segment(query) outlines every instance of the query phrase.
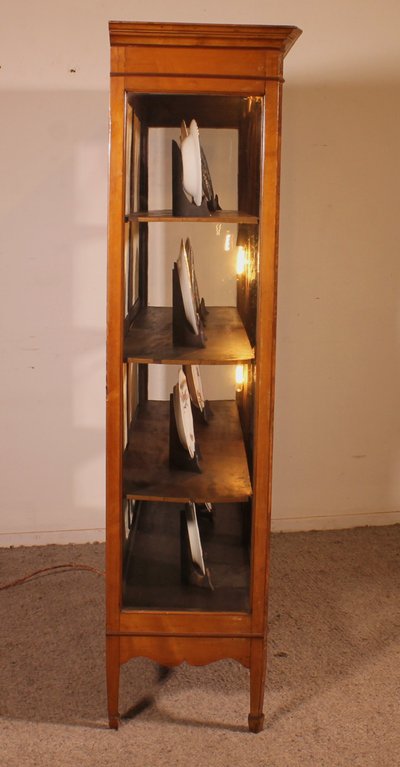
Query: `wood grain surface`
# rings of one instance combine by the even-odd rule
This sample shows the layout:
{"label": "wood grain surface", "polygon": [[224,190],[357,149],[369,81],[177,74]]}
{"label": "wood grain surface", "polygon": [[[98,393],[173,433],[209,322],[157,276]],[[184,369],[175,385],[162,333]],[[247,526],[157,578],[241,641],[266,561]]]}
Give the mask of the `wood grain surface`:
{"label": "wood grain surface", "polygon": [[200,462],[202,474],[169,468],[169,402],[159,401],[149,401],[139,408],[136,419],[130,430],[128,446],[124,453],[123,466],[123,491],[126,496],[137,499],[206,502],[219,502],[246,501],[252,494],[251,484],[236,401],[212,401],[210,405],[214,414],[209,424],[195,424],[195,435],[201,454]]}
{"label": "wood grain surface", "polygon": [[174,223],[178,222],[221,223],[237,223],[258,224],[258,217],[242,211],[216,211],[204,217],[176,216],[172,215],[172,210],[156,210],[154,211],[140,211],[129,214],[126,218],[127,220],[143,222],[157,222]]}
{"label": "wood grain surface", "polygon": [[[285,25],[199,24],[182,23],[109,21],[109,29],[111,46],[118,46],[122,45],[127,48],[132,45],[143,46],[164,46],[198,48],[220,47],[229,49],[234,46],[240,48],[256,48],[267,49],[276,54],[285,55],[300,35],[302,31],[295,26]],[[188,61],[186,67],[190,66]]]}
{"label": "wood grain surface", "polygon": [[202,364],[206,365],[225,364],[234,364],[254,359],[254,353],[236,307],[210,307],[205,330],[206,336],[206,348],[199,348],[174,346],[172,342],[172,307],[144,307],[138,314],[127,334],[124,345],[124,359],[144,363],[181,364]]}

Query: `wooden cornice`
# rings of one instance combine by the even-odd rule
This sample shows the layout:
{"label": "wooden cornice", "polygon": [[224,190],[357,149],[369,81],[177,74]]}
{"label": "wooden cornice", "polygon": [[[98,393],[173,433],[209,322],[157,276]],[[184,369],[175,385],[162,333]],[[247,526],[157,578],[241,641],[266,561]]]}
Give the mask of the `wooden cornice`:
{"label": "wooden cornice", "polygon": [[109,21],[110,42],[112,46],[174,46],[208,48],[257,48],[275,50],[285,56],[302,32],[299,28],[292,26],[237,25],[225,24],[201,24]]}

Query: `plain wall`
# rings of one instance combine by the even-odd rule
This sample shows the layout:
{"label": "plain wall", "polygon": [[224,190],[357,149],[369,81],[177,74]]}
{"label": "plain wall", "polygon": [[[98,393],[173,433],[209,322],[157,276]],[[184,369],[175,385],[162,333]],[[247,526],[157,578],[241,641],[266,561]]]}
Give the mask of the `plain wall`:
{"label": "plain wall", "polygon": [[93,540],[104,538],[105,341],[108,103],[108,19],[277,24],[296,24],[304,33],[286,59],[284,103],[273,511],[273,528],[278,531],[400,522],[399,295],[399,216],[398,212],[399,154],[400,4],[395,0],[362,0],[259,2],[252,0],[194,4],[154,0],[145,12],[137,3],[116,1],[17,2],[2,7],[0,34],[1,139],[0,144],[1,199],[0,254],[1,443],[0,540],[4,545]]}

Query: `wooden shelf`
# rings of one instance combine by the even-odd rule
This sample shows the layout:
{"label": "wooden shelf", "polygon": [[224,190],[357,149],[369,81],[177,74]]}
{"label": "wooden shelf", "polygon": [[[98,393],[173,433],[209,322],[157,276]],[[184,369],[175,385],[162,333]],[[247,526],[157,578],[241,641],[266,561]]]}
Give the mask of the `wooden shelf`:
{"label": "wooden shelf", "polygon": [[199,217],[186,217],[174,216],[171,210],[158,210],[156,211],[140,211],[129,214],[125,218],[126,221],[144,222],[167,222],[171,223],[182,222],[219,223],[258,224],[259,217],[243,212],[237,211],[227,211],[223,210],[214,212],[207,216]]}
{"label": "wooden shelf", "polygon": [[250,361],[255,356],[237,309],[233,307],[210,307],[205,330],[207,339],[205,348],[198,348],[174,346],[172,342],[172,307],[144,307],[139,312],[126,336],[124,346],[124,360],[148,364],[154,363],[171,364],[202,364],[206,365],[223,364],[235,364]]}
{"label": "wooden shelf", "polygon": [[195,424],[196,441],[200,445],[202,474],[178,470],[170,470],[169,465],[169,402],[161,401],[149,401],[139,408],[134,424],[130,428],[128,445],[123,455],[123,492],[126,497],[144,500],[172,501],[182,503],[189,501],[202,502],[208,501],[224,503],[248,501],[252,491],[242,434],[236,402],[231,400],[210,402],[214,414],[209,424]]}
{"label": "wooden shelf", "polygon": [[182,506],[176,504],[156,503],[144,503],[141,508],[137,526],[130,540],[123,585],[123,609],[212,611],[233,612],[245,612],[249,610],[249,557],[243,534],[247,510],[236,504],[220,505],[216,507],[215,522],[211,523],[207,520],[199,520],[199,525],[205,561],[210,571],[214,591],[187,585],[181,582],[180,555],[180,529],[179,512]]}

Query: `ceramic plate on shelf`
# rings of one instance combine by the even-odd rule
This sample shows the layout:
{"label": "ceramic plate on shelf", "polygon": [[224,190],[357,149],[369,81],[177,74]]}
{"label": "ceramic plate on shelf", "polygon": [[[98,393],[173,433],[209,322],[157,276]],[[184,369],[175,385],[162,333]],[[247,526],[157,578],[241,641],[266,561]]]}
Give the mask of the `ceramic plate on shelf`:
{"label": "ceramic plate on shelf", "polygon": [[196,507],[193,502],[190,502],[185,505],[187,527],[189,540],[190,551],[192,560],[199,568],[204,575],[206,571],[204,562],[203,553],[199,529],[197,520]]}
{"label": "ceramic plate on shelf", "polygon": [[183,185],[184,189],[193,199],[196,205],[200,207],[202,200],[202,192],[203,186],[201,153],[198,127],[196,121],[192,120],[189,127],[188,135],[184,136],[185,131],[187,131],[185,123],[182,123],[181,132],[181,148],[183,172]]}
{"label": "ceramic plate on shelf", "polygon": [[180,369],[178,378],[178,382],[173,389],[173,402],[175,419],[179,438],[183,447],[187,449],[191,458],[195,456],[195,441],[193,419],[190,401],[190,397],[185,374]]}
{"label": "ceramic plate on shelf", "polygon": [[190,271],[188,259],[185,247],[183,240],[181,240],[180,252],[176,263],[177,265],[180,286],[186,318],[195,333],[198,334],[199,329],[195,303],[190,275]]}
{"label": "ceramic plate on shelf", "polygon": [[204,409],[204,403],[205,403],[200,373],[200,369],[198,365],[184,365],[184,372],[186,376],[188,388],[191,400],[195,406],[202,412]]}
{"label": "ceramic plate on shelf", "polygon": [[206,156],[202,147],[200,147],[201,158],[202,176],[202,190],[205,196],[208,201],[213,200],[214,196],[213,186]]}
{"label": "ceramic plate on shelf", "polygon": [[198,313],[200,309],[200,297],[194,263],[194,254],[192,245],[189,238],[187,238],[185,244],[185,248],[188,260],[189,269],[191,280],[193,294],[196,308]]}
{"label": "ceramic plate on shelf", "polygon": [[123,505],[124,523],[124,537],[126,541],[128,539],[131,525],[130,517],[129,500],[130,499],[124,499]]}

